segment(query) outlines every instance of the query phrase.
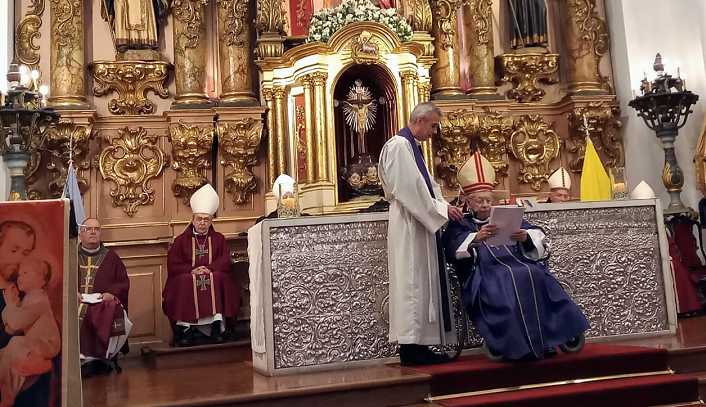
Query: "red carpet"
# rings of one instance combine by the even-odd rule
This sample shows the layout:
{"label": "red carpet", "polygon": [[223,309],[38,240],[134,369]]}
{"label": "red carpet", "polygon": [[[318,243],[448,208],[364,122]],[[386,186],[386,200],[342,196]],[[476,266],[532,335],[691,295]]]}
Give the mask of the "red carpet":
{"label": "red carpet", "polygon": [[671,404],[698,400],[698,385],[697,378],[681,375],[660,375],[654,376],[594,382],[561,386],[470,397],[463,397],[435,402],[444,406],[451,407],[496,406],[529,407],[545,407],[558,406],[585,407],[605,406],[638,407],[652,406],[662,404]]}
{"label": "red carpet", "polygon": [[583,350],[577,354],[566,354],[560,353],[554,357],[540,361],[512,363],[491,361],[482,355],[466,356],[448,364],[415,367],[414,370],[432,375],[431,390],[433,395],[437,395],[484,390],[501,387],[509,387],[530,384],[643,372],[663,371],[667,369],[667,351],[663,349],[602,344],[587,344]]}
{"label": "red carpet", "polygon": [[[500,392],[433,401],[438,404],[449,407],[494,406],[513,407],[573,407],[596,406],[606,407],[619,406],[652,406],[656,405],[693,402],[698,400],[698,378],[685,375],[660,374],[634,376],[641,373],[665,372],[669,369],[667,350],[654,348],[603,344],[587,344],[583,350],[576,354],[562,354],[541,361],[508,363],[504,362],[492,362],[482,355],[468,356],[447,364],[415,367],[414,370],[431,375],[431,391],[433,396],[449,395],[495,389],[504,390]],[[594,379],[588,383],[564,384],[520,390],[511,389],[518,386],[577,380],[578,379]],[[628,377],[609,378],[624,375]]]}

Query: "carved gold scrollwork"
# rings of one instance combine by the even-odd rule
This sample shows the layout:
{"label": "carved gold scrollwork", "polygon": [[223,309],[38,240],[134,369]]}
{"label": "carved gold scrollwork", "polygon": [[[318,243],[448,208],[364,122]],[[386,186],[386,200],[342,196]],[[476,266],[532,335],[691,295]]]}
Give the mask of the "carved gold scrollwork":
{"label": "carved gold scrollwork", "polygon": [[158,61],[150,62],[126,61],[98,61],[93,63],[93,76],[96,82],[93,92],[95,96],[103,96],[115,90],[119,97],[110,100],[108,107],[111,114],[122,115],[127,114],[131,115],[146,114],[151,114],[155,112],[155,104],[147,98],[147,92],[151,90],[162,99],[169,98],[169,93],[165,87],[170,64]]}
{"label": "carved gold scrollwork", "polygon": [[47,137],[45,141],[45,147],[47,163],[46,167],[49,172],[48,192],[50,197],[58,197],[62,194],[66,180],[69,160],[72,160],[77,173],[77,180],[81,193],[85,193],[89,187],[89,181],[83,174],[90,169],[91,164],[87,158],[89,149],[89,142],[92,137],[92,124],[84,125],[77,124],[67,119],[61,119],[57,125],[50,127],[47,131]]}
{"label": "carved gold scrollwork", "polygon": [[19,62],[32,68],[38,68],[40,60],[40,53],[39,55],[40,46],[35,43],[41,36],[40,29],[42,26],[42,19],[45,8],[45,0],[33,0],[27,12],[20,22],[17,27],[17,32],[15,41],[16,47],[16,52]]}
{"label": "carved gold scrollwork", "polygon": [[411,6],[412,10],[410,18],[409,17],[411,27],[415,31],[423,31],[430,32],[432,28],[432,11],[428,0],[411,0]]}
{"label": "carved gold scrollwork", "polygon": [[496,182],[507,176],[508,164],[507,155],[508,141],[513,130],[513,118],[497,113],[491,113],[481,117],[479,136],[479,147],[482,155],[490,161],[496,173]]}
{"label": "carved gold scrollwork", "polygon": [[234,203],[240,205],[246,203],[248,194],[255,192],[257,185],[256,179],[252,172],[252,168],[257,162],[257,156],[262,134],[262,123],[252,118],[247,118],[237,121],[217,124],[222,156],[221,164],[227,167],[232,167],[232,171],[225,175],[225,190],[232,195]]}
{"label": "carved gold scrollwork", "polygon": [[284,47],[283,41],[286,34],[286,19],[283,4],[280,0],[257,0],[256,29],[258,33],[257,50],[257,54],[259,58],[277,57],[283,53]]}
{"label": "carved gold scrollwork", "polygon": [[571,131],[566,143],[566,148],[574,157],[570,162],[569,167],[573,172],[580,173],[582,170],[586,144],[585,138],[588,132],[606,168],[619,168],[624,166],[624,148],[619,130],[622,126],[622,122],[618,118],[620,113],[618,105],[598,101],[600,102],[590,102],[588,105],[577,107],[569,114],[568,118]]}
{"label": "carved gold scrollwork", "polygon": [[579,28],[581,35],[582,46],[578,48],[579,56],[584,55],[589,52],[593,52],[598,58],[602,57],[608,52],[610,44],[610,39],[606,23],[597,14],[595,10],[596,5],[595,0],[569,0],[569,7],[574,9],[573,15]]}
{"label": "carved gold scrollwork", "polygon": [[435,6],[433,12],[436,17],[435,22],[438,26],[438,32],[440,36],[439,41],[441,49],[445,50],[450,47],[457,47],[456,24],[457,10],[461,4],[468,2],[464,0],[433,0],[434,6]]}
{"label": "carved gold scrollwork", "polygon": [[480,120],[477,114],[464,110],[458,110],[449,113],[441,119],[441,133],[437,155],[441,159],[438,166],[439,174],[445,181],[449,188],[457,188],[459,185],[456,176],[458,171],[470,156],[471,152],[471,140],[477,136],[480,128]]}
{"label": "carved gold scrollwork", "polygon": [[234,46],[238,47],[246,45],[247,37],[249,33],[247,25],[248,23],[248,0],[218,0],[219,7],[223,8],[227,10],[225,22],[225,27],[227,27],[221,36],[226,42],[228,46]]}
{"label": "carved gold scrollwork", "polygon": [[487,44],[492,40],[489,35],[492,25],[492,0],[474,0],[471,2],[473,13],[472,18],[478,44]]}
{"label": "carved gold scrollwork", "polygon": [[559,58],[559,54],[531,54],[505,54],[500,57],[504,76],[502,80],[506,82],[512,82],[514,87],[507,92],[508,97],[522,103],[541,101],[546,92],[542,89],[538,87],[538,82],[541,80],[547,83],[556,83],[557,80],[556,75],[558,71]]}
{"label": "carved gold scrollwork", "polygon": [[185,39],[182,44],[186,48],[195,48],[199,46],[199,42],[201,30],[201,25],[203,16],[200,10],[202,6],[208,6],[208,0],[173,0],[171,9],[175,18],[185,25],[185,29],[181,34]]}
{"label": "carved gold scrollwork", "polygon": [[140,205],[151,205],[154,201],[155,192],[150,185],[150,180],[160,175],[167,164],[167,157],[158,145],[158,135],[148,135],[144,128],[140,127],[133,129],[126,127],[118,131],[118,136],[111,139],[110,144],[101,153],[99,157],[99,167],[103,179],[111,181],[115,184],[110,193],[114,207],[121,207],[128,216],[133,217]]}
{"label": "carved gold scrollwork", "polygon": [[549,163],[559,155],[560,143],[557,135],[543,119],[541,115],[524,115],[515,121],[510,139],[510,150],[513,154],[522,164],[518,178],[521,183],[530,184],[535,191],[539,191],[543,182],[547,182],[550,172]]}
{"label": "carved gold scrollwork", "polygon": [[210,155],[214,136],[214,127],[205,127],[191,126],[180,122],[170,128],[170,142],[172,146],[172,168],[178,173],[172,185],[172,190],[175,196],[183,199],[184,204],[188,206],[191,195],[199,188],[208,182],[202,171],[211,167]]}

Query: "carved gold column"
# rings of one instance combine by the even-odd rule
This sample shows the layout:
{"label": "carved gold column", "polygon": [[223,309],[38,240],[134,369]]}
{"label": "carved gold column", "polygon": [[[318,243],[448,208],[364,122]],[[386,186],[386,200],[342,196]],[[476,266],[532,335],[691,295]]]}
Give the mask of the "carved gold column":
{"label": "carved gold column", "polygon": [[328,181],[328,161],[327,138],[326,103],[325,88],[326,82],[328,75],[324,72],[316,72],[311,74],[314,86],[314,111],[316,112],[315,141],[317,157],[316,176],[317,181]]}
{"label": "carved gold column", "polygon": [[403,116],[405,124],[409,121],[412,111],[416,105],[418,100],[416,85],[418,78],[416,71],[406,70],[400,73],[402,82],[403,96],[402,106],[403,110]]}
{"label": "carved gold column", "polygon": [[84,15],[83,8],[85,3],[81,0],[51,0],[50,8],[51,36],[50,42],[51,46],[50,57],[51,70],[50,95],[49,103],[52,107],[64,109],[88,109],[85,93],[84,29]]}
{"label": "carved gold column", "polygon": [[460,0],[432,0],[431,5],[433,14],[432,35],[435,39],[434,46],[434,56],[438,59],[431,69],[432,94],[435,99],[444,98],[456,98],[465,94],[460,87],[460,66],[458,45],[459,43],[456,31],[457,10],[464,1]]}
{"label": "carved gold column", "polygon": [[274,97],[273,89],[269,88],[262,89],[262,95],[267,107],[267,137],[268,147],[267,151],[268,159],[268,167],[269,185],[272,185],[279,174],[277,166],[276,151],[277,151],[276,136],[276,123]]}
{"label": "carved gold column", "polygon": [[314,112],[314,104],[313,79],[311,75],[307,75],[301,80],[304,90],[304,113],[306,148],[306,166],[307,182],[314,182],[316,179],[315,164],[315,155],[314,132],[315,125]]}
{"label": "carved gold column", "polygon": [[464,5],[463,22],[465,28],[466,42],[470,48],[468,52],[471,59],[470,64],[470,79],[472,87],[468,93],[475,96],[498,96],[495,84],[493,30],[492,21],[493,17],[492,0],[472,0]]}
{"label": "carved gold column", "polygon": [[431,84],[428,79],[426,80],[420,80],[418,83],[418,97],[419,103],[421,103],[426,102],[430,100]]}
{"label": "carved gold column", "polygon": [[606,93],[604,83],[606,79],[601,76],[599,65],[603,56],[608,53],[610,40],[606,24],[595,12],[596,0],[567,0],[560,2],[560,11],[563,28],[565,46],[568,51],[567,67],[568,77],[568,90],[569,94]]}
{"label": "carved gold column", "polygon": [[287,93],[285,87],[276,87],[273,89],[274,101],[275,125],[276,150],[277,176],[283,173],[288,173],[286,157],[286,150],[287,118]]}
{"label": "carved gold column", "polygon": [[172,4],[173,22],[175,77],[176,93],[173,107],[195,107],[194,105],[207,105],[209,101],[205,93],[206,71],[206,55],[207,51],[206,38],[205,6],[208,0],[174,0]]}
{"label": "carved gold column", "polygon": [[257,56],[262,59],[281,56],[284,51],[284,41],[286,38],[286,26],[285,12],[283,8],[284,3],[280,0],[257,0],[257,8],[256,27],[258,32],[257,47]]}
{"label": "carved gold column", "polygon": [[222,87],[220,98],[222,103],[239,105],[256,105],[257,101],[252,90],[252,77],[251,24],[249,4],[249,0],[218,0],[218,16],[219,50],[221,82]]}

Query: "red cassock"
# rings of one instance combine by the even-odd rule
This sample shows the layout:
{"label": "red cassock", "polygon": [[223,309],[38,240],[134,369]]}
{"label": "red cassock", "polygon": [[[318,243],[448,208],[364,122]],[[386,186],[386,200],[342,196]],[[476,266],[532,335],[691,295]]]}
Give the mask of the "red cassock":
{"label": "red cassock", "polygon": [[[230,253],[224,236],[211,227],[205,237],[196,237],[193,231],[194,226],[190,225],[181,235],[177,237],[169,250],[167,261],[168,276],[163,293],[163,311],[172,322],[181,321],[195,323],[201,318],[209,317],[219,313],[225,318],[236,317],[239,308],[240,294],[235,278],[230,269]],[[210,273],[195,275],[190,272],[200,266],[208,267]]]}
{"label": "red cassock", "polygon": [[704,267],[701,262],[696,253],[697,247],[696,240],[692,232],[693,223],[686,221],[676,222],[670,223],[673,236],[668,237],[670,255],[672,260],[672,264],[678,303],[678,313],[687,313],[701,310],[702,306],[697,291],[697,284],[700,279],[704,277]]}
{"label": "red cassock", "polygon": [[[115,252],[102,246],[97,253],[89,253],[84,250],[80,250],[80,277],[79,286],[80,292],[85,294],[98,293],[111,293],[116,299],[112,301],[106,301],[96,304],[81,304],[79,311],[81,316],[80,337],[80,347],[82,355],[99,358],[105,358],[110,337],[123,334],[125,327],[123,308],[127,313],[128,307],[128,297],[130,282],[124,264]],[[125,354],[128,350],[126,342],[122,349]]]}

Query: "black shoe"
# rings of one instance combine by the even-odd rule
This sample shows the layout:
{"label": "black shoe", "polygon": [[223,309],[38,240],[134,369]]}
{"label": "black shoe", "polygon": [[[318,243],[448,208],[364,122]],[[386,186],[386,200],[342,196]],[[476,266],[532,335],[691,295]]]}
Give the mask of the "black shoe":
{"label": "black shoe", "polygon": [[426,365],[446,363],[450,360],[449,356],[443,353],[437,353],[430,350],[427,346],[412,344],[401,344],[399,353],[401,365],[406,366],[411,366]]}
{"label": "black shoe", "polygon": [[210,339],[212,343],[214,343],[218,344],[223,343],[224,339],[221,330],[221,322],[219,321],[214,321],[211,325],[211,332]]}
{"label": "black shoe", "polygon": [[82,377],[91,377],[95,376],[108,374],[112,372],[113,368],[101,360],[92,360],[81,365],[81,373]]}
{"label": "black shoe", "polygon": [[189,327],[177,326],[175,333],[175,337],[174,342],[176,347],[189,347],[194,345],[193,330]]}

